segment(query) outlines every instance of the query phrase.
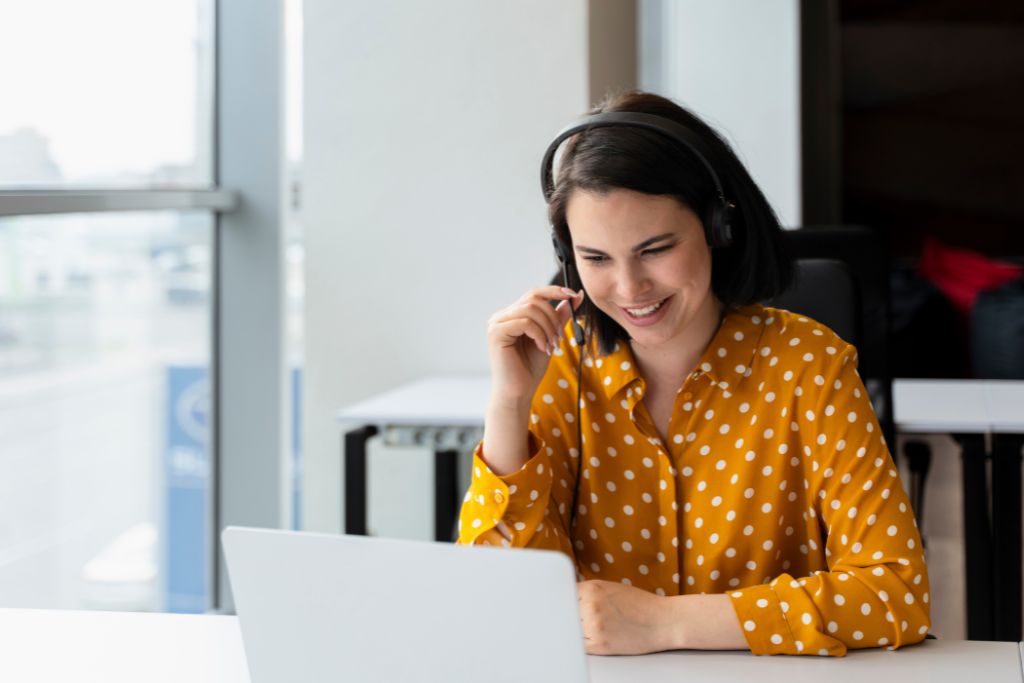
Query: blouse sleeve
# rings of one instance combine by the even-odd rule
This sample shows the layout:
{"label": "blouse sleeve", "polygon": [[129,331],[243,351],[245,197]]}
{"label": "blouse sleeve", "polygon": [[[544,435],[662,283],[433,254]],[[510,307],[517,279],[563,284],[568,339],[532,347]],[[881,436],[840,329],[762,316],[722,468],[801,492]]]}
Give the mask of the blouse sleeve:
{"label": "blouse sleeve", "polygon": [[806,514],[817,520],[824,532],[828,569],[801,578],[782,574],[769,583],[731,592],[733,604],[752,652],[760,654],[799,654],[844,655],[848,648],[897,647],[922,641],[930,626],[929,583],[919,533],[903,487],[856,369],[856,350],[836,339],[841,350],[827,371],[803,383],[811,387],[797,403],[801,414],[793,416],[793,428],[800,431],[804,445],[805,485],[814,498]]}
{"label": "blouse sleeve", "polygon": [[464,498],[459,520],[459,543],[538,548],[560,550],[573,558],[573,550],[567,530],[578,462],[575,400],[577,395],[574,360],[567,357],[577,351],[563,342],[554,355],[532,401],[528,439],[529,459],[519,471],[503,476],[496,475],[488,466],[481,441],[474,452],[471,484]]}

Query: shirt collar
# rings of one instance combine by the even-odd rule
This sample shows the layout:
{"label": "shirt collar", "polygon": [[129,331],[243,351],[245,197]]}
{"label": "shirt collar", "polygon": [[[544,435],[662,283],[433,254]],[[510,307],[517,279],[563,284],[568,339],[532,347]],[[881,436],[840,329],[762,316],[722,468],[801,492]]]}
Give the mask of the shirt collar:
{"label": "shirt collar", "polygon": [[[765,307],[758,305],[751,305],[728,310],[719,327],[695,368],[695,372],[706,374],[711,381],[724,389],[734,387],[749,375],[758,350],[766,321]],[[612,399],[621,391],[641,381],[630,346],[623,342],[618,342],[613,352],[603,357],[596,354],[588,355],[584,362],[600,379],[607,398]]]}

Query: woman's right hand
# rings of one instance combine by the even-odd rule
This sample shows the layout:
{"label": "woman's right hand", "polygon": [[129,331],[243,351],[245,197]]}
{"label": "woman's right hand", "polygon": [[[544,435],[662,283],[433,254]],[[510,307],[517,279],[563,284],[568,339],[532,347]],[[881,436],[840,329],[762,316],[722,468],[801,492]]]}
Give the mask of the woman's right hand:
{"label": "woman's right hand", "polygon": [[[488,341],[492,380],[492,398],[511,404],[529,403],[547,368],[551,353],[558,347],[565,326],[572,314],[583,302],[584,293],[555,285],[549,285],[531,290],[514,303],[491,316],[488,325]],[[550,302],[559,299],[559,304],[553,309]]]}

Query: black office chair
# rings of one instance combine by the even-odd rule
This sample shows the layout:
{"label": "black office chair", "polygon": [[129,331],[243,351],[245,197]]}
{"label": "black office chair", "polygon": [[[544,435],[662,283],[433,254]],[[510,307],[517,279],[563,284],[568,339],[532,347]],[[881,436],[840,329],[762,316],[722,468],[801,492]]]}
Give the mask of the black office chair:
{"label": "black office chair", "polygon": [[803,314],[829,327],[845,341],[859,348],[862,336],[860,293],[851,269],[840,260],[818,258],[796,259],[793,284],[786,291],[766,303],[771,306]]}

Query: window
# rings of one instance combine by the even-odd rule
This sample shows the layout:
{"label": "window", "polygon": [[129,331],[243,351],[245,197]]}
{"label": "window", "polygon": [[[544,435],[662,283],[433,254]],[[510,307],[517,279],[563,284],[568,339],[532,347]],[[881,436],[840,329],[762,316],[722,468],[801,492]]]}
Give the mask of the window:
{"label": "window", "polygon": [[[272,77],[234,87],[217,100],[214,83],[253,68],[265,70],[280,57],[282,10],[272,2],[256,6],[242,0],[94,0],[39,0],[32,3],[0,2],[0,70],[7,94],[0,116],[0,435],[0,606],[200,611],[228,603],[215,530],[225,523],[277,526],[281,506],[275,495],[249,491],[251,480],[229,474],[242,462],[273,491],[281,483],[274,434],[285,428],[286,413],[274,403],[246,408],[245,423],[220,424],[218,402],[242,406],[248,396],[273,394],[280,352],[265,345],[283,326],[281,311],[249,290],[284,260],[276,209],[282,199],[265,191],[280,178],[278,143],[280,84]],[[247,197],[261,210],[230,213],[237,197]],[[242,340],[248,340],[244,362],[237,357]],[[247,135],[254,125],[271,134]],[[260,307],[258,316],[233,315]]]}

